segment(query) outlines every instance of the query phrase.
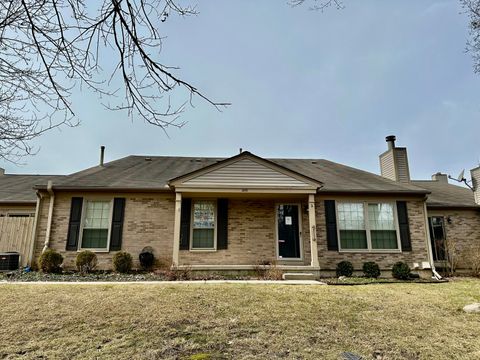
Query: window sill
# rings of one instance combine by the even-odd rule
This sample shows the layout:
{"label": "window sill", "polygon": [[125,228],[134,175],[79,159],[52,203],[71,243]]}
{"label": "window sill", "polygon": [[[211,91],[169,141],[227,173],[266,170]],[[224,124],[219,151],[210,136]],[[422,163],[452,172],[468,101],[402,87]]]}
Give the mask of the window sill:
{"label": "window sill", "polygon": [[193,252],[217,252],[217,249],[213,249],[213,248],[211,249],[191,249],[188,251]]}
{"label": "window sill", "polygon": [[374,249],[370,250],[366,249],[352,249],[347,250],[343,249],[345,250],[338,250],[339,253],[358,253],[377,254],[398,254],[402,253],[402,251],[397,249],[384,249],[386,250]]}
{"label": "window sill", "polygon": [[80,248],[82,249],[78,249],[77,252],[88,251],[90,251],[94,253],[107,253],[111,252],[107,249],[98,249],[84,248]]}

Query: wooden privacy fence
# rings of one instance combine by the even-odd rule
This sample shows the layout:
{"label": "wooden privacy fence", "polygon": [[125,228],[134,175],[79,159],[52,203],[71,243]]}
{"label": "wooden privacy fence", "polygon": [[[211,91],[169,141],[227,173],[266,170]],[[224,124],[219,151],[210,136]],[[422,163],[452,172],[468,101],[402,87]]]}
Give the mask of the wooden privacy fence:
{"label": "wooden privacy fence", "polygon": [[33,241],[32,237],[35,218],[33,217],[0,217],[0,252],[15,251],[20,253],[20,262],[21,266],[26,266],[28,262]]}

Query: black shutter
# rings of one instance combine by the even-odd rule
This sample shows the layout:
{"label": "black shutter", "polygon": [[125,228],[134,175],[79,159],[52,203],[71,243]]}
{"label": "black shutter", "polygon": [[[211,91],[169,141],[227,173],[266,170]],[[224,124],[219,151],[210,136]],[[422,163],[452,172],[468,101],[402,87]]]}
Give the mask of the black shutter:
{"label": "black shutter", "polygon": [[218,199],[217,204],[217,250],[226,249],[228,248],[228,199]]}
{"label": "black shutter", "polygon": [[110,251],[114,251],[121,250],[122,240],[123,226],[124,216],[125,202],[125,198],[114,198],[113,212],[112,221],[111,231],[110,246]]}
{"label": "black shutter", "polygon": [[78,248],[78,243],[81,221],[82,213],[83,197],[72,197],[69,224],[67,236],[66,250],[72,251],[76,251]]}
{"label": "black shutter", "polygon": [[408,217],[407,206],[406,201],[397,201],[397,211],[399,227],[401,242],[402,251],[412,251],[410,234]]}
{"label": "black shutter", "polygon": [[338,237],[337,233],[336,210],[335,200],[325,200],[324,205],[325,203],[325,214],[326,222],[327,240],[328,250],[334,251],[338,251]]}
{"label": "black shutter", "polygon": [[181,212],[181,218],[180,241],[180,247],[179,245],[180,250],[189,250],[190,227],[191,211],[191,199],[187,198],[182,199]]}

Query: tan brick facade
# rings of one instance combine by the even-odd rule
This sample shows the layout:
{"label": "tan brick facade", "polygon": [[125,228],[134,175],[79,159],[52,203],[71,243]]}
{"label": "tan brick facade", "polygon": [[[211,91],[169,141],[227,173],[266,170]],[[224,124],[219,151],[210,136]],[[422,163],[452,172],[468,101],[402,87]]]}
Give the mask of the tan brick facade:
{"label": "tan brick facade", "polygon": [[[275,208],[278,203],[299,203],[301,212],[303,257],[302,261],[280,261],[279,264],[310,265],[311,260],[309,227],[307,207],[307,196],[295,199],[243,199],[233,198],[229,199],[228,249],[208,252],[181,250],[179,257],[179,265],[254,265],[263,261],[273,261],[276,257],[276,235]],[[144,246],[150,246],[154,249],[156,257],[171,258],[173,250],[174,208],[174,193],[118,193],[114,194],[100,193],[75,193],[57,192],[55,199],[50,245],[65,257],[64,268],[74,268],[77,251],[65,251],[71,201],[71,197],[78,196],[88,198],[105,198],[122,197],[126,199],[122,249],[132,254],[138,267],[138,255]],[[376,261],[383,270],[389,268],[397,261],[407,261],[411,266],[415,262],[429,261],[426,246],[424,202],[418,199],[408,199],[407,203],[413,251],[400,253],[344,253],[336,251],[328,251],[327,247],[324,205],[325,196],[316,195],[316,213],[318,248],[320,267],[325,270],[333,270],[340,260],[350,260],[356,269],[360,269],[364,261]],[[35,246],[35,259],[39,256],[44,244],[47,225],[49,198],[46,194],[41,202],[38,230]],[[113,252],[97,254],[100,269],[111,269]],[[350,200],[373,200],[368,198],[350,198]],[[339,201],[345,197],[329,198]]]}
{"label": "tan brick facade", "polygon": [[[420,263],[428,260],[424,207],[424,200],[407,199],[407,204],[409,223],[411,237],[412,251],[406,252],[393,252],[387,253],[373,252],[369,253],[365,252],[348,252],[328,251],[326,235],[326,227],[324,201],[328,197],[320,196],[316,196],[317,228],[317,234],[320,269],[334,270],[337,263],[343,260],[347,260],[351,262],[356,270],[361,270],[364,262],[371,261],[378,263],[381,269],[390,269],[395,262],[400,261],[405,261],[412,267],[414,263]],[[395,198],[389,198],[349,197],[329,197],[327,199],[348,201],[351,200],[362,201],[366,200],[370,201],[395,201]]]}
{"label": "tan brick facade", "polygon": [[[77,251],[65,251],[70,212],[71,198],[77,196],[88,198],[104,198],[122,197],[126,198],[125,213],[123,232],[122,249],[132,254],[136,266],[138,266],[138,255],[144,246],[150,246],[154,248],[156,257],[171,257],[174,220],[174,194],[142,193],[126,193],[106,194],[94,193],[90,194],[80,193],[63,193],[57,192],[55,196],[55,201],[50,242],[50,247],[55,249],[64,255],[64,268],[74,268]],[[35,246],[35,259],[39,256],[44,245],[47,225],[49,199],[47,195],[42,201],[39,219],[38,233]],[[111,269],[114,252],[97,253],[99,264],[98,269]]]}
{"label": "tan brick facade", "polygon": [[[180,265],[253,265],[266,261],[270,262],[275,260],[277,255],[276,234],[276,205],[282,203],[294,203],[300,205],[302,229],[302,244],[304,252],[302,260],[293,262],[297,265],[310,264],[310,248],[308,228],[308,214],[303,210],[307,203],[306,196],[304,202],[300,199],[293,200],[283,199],[257,199],[253,200],[245,199],[230,199],[228,207],[229,220],[228,225],[228,249],[215,251],[180,251]],[[280,261],[281,265],[291,263],[287,261]]]}
{"label": "tan brick facade", "polygon": [[[469,264],[467,259],[469,250],[480,245],[480,211],[473,210],[451,209],[442,210],[434,209],[428,209],[428,216],[439,216],[444,217],[444,226],[447,239],[452,239],[459,247],[461,255],[458,267],[460,269],[469,269]],[[450,222],[446,220],[450,218]]]}

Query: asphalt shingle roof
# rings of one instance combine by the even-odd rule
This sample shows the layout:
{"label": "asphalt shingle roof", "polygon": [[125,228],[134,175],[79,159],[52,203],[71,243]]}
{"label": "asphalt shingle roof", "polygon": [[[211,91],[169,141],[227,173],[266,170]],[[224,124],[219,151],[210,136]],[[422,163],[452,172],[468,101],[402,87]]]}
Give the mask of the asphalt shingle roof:
{"label": "asphalt shingle roof", "polygon": [[[162,190],[167,190],[169,180],[216,163],[225,159],[219,158],[177,157],[161,156],[130,156],[107,163],[102,167],[98,166],[81,171],[65,177],[53,183],[55,189],[92,189],[105,188],[109,189]],[[378,175],[322,159],[266,159],[272,162],[291,170],[299,173],[323,183],[322,192],[365,192],[424,193],[429,192],[411,184],[399,183],[384,178]]]}
{"label": "asphalt shingle roof", "polygon": [[31,203],[36,202],[36,195],[34,190],[34,186],[39,184],[46,185],[48,180],[57,181],[64,176],[52,175],[27,175],[5,174],[0,176],[0,203],[15,202],[20,202]]}
{"label": "asphalt shingle roof", "polygon": [[475,204],[473,192],[468,188],[436,181],[428,180],[417,180],[411,182],[416,186],[424,188],[430,191],[427,201],[427,206],[432,207],[455,207],[480,208],[480,206]]}

